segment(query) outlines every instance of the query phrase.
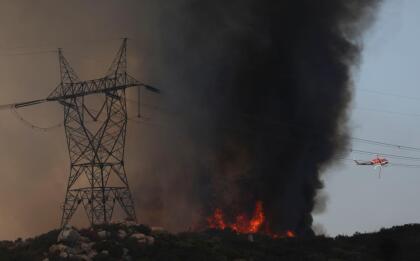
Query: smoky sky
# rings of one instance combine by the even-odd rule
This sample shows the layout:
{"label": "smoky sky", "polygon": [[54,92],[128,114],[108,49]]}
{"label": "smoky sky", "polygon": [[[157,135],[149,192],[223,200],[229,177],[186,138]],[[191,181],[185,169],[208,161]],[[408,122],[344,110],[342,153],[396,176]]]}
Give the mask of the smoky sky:
{"label": "smoky sky", "polygon": [[[191,0],[157,1],[61,1],[2,1],[0,5],[0,79],[3,103],[43,98],[58,84],[59,76],[56,54],[16,55],[12,54],[53,50],[60,47],[81,79],[101,77],[108,67],[119,45],[121,37],[128,37],[128,71],[136,78],[163,90],[159,97],[144,93],[141,120],[129,121],[126,149],[127,174],[134,197],[138,218],[141,223],[164,226],[174,232],[202,226],[206,216],[216,207],[224,208],[231,217],[240,211],[252,212],[256,199],[263,201],[268,223],[273,230],[295,229],[298,233],[310,233],[316,192],[323,187],[319,177],[334,155],[342,151],[347,143],[346,111],[351,99],[351,71],[359,61],[362,33],[371,22],[379,1],[310,0],[286,1],[195,1]],[[64,198],[69,164],[63,128],[40,133],[26,127],[10,113],[2,111],[0,119],[2,179],[0,194],[0,238],[11,238],[42,233],[59,225],[60,205]],[[40,125],[50,125],[62,121],[62,109],[59,105],[49,104],[20,112],[23,116]],[[86,225],[84,211],[78,211],[74,220],[75,225]],[[136,117],[135,104],[129,103],[129,117]],[[135,93],[128,92],[128,97],[135,100]]]}

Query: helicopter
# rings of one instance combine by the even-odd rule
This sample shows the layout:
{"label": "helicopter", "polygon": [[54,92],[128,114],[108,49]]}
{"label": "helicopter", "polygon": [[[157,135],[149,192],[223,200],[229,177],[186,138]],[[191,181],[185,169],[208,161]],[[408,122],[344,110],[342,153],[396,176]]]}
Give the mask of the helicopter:
{"label": "helicopter", "polygon": [[367,166],[374,166],[374,170],[375,169],[379,168],[379,179],[381,176],[382,167],[387,166],[389,163],[389,161],[385,158],[377,156],[377,157],[371,160],[367,161],[354,160],[355,163],[360,166],[362,165]]}

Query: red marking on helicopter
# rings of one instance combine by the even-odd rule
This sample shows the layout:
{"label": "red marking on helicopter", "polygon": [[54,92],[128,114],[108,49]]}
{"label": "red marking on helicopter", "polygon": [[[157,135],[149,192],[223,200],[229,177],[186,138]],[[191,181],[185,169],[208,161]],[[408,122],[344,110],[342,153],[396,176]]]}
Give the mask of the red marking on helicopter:
{"label": "red marking on helicopter", "polygon": [[381,167],[389,164],[389,162],[386,158],[382,158],[378,156],[378,157],[373,159],[369,161],[363,161],[355,160],[355,163],[358,165],[368,165],[377,167]]}

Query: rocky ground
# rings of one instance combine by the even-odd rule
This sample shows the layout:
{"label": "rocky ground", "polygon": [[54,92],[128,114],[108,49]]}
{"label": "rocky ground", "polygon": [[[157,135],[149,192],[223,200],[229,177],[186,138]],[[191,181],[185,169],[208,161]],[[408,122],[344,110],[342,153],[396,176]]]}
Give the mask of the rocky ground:
{"label": "rocky ground", "polygon": [[358,234],[349,237],[343,236],[332,238],[321,236],[309,238],[291,238],[273,239],[263,235],[239,235],[229,231],[221,231],[211,230],[200,232],[193,232],[174,234],[167,233],[162,228],[153,228],[128,222],[101,226],[90,229],[77,229],[67,226],[63,231],[55,230],[34,238],[0,242],[0,260],[42,260],[46,261],[61,260],[234,260],[238,261],[253,260],[345,260],[420,260],[420,225],[408,225],[386,229],[374,233]]}

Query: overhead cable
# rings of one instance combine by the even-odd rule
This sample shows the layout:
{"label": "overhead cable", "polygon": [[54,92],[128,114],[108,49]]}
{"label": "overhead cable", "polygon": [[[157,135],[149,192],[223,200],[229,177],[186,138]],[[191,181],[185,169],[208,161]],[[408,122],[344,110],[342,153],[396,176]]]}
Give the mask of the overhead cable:
{"label": "overhead cable", "polygon": [[22,56],[33,55],[49,53],[57,53],[57,51],[55,50],[47,50],[45,51],[39,51],[27,52],[11,53],[0,53],[0,57],[19,56]]}
{"label": "overhead cable", "polygon": [[418,97],[406,96],[393,93],[385,92],[376,90],[368,89],[358,89],[355,91],[360,91],[364,92],[369,93],[386,96],[389,96],[403,99],[416,100],[420,100],[420,97]]}
{"label": "overhead cable", "polygon": [[409,160],[420,161],[420,158],[416,157],[403,156],[399,155],[383,153],[367,151],[363,150],[351,149],[349,151],[351,152],[363,154],[374,155],[378,155],[387,157],[391,158],[400,159]]}
{"label": "overhead cable", "polygon": [[355,137],[351,137],[351,139],[357,142],[367,143],[368,144],[380,146],[387,147],[398,148],[396,149],[415,151],[420,151],[420,148],[408,146],[401,145],[388,143],[379,141],[372,140],[359,138]]}
{"label": "overhead cable", "polygon": [[63,126],[63,122],[49,126],[38,126],[28,121],[20,115],[17,111],[15,107],[11,107],[11,111],[13,112],[13,115],[25,125],[31,128],[32,129],[42,131],[46,131],[54,129],[59,128],[62,126]]}

